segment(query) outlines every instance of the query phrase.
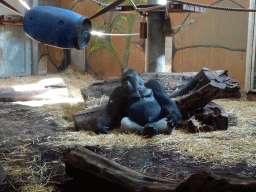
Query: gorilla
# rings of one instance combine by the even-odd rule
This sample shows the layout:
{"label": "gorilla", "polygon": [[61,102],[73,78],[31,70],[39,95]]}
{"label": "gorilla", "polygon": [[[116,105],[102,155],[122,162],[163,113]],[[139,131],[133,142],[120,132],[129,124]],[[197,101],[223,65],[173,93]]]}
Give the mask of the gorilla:
{"label": "gorilla", "polygon": [[147,137],[151,137],[157,134],[171,134],[177,124],[182,118],[182,117],[176,104],[168,97],[167,93],[159,81],[151,79],[147,82],[143,81],[136,71],[128,67],[123,73],[121,80],[121,85],[115,89],[111,95],[107,105],[99,114],[93,122],[92,129],[95,133],[109,134],[108,130],[119,127],[121,127],[122,131],[128,133],[136,133]]}

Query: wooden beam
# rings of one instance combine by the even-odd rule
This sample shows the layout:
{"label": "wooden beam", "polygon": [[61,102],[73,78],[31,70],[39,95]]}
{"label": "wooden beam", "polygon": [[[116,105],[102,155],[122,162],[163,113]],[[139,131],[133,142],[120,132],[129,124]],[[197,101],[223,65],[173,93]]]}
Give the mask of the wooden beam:
{"label": "wooden beam", "polygon": [[143,192],[147,191],[154,192],[172,192],[179,184],[179,182],[170,181],[152,177],[147,176],[132,170],[121,165],[115,162],[101,156],[89,150],[84,147],[79,147],[73,151],[67,156],[63,160],[66,167],[66,171],[69,176],[73,178],[78,178],[80,179],[86,176],[85,180],[88,180],[88,174],[95,176],[100,180],[106,180],[111,183],[117,185],[125,190],[130,191]]}
{"label": "wooden beam", "polygon": [[22,26],[23,24],[23,17],[18,15],[1,15],[0,18],[0,24],[7,25],[15,25]]}
{"label": "wooden beam", "polygon": [[214,192],[225,191],[240,192],[244,191],[248,192],[252,192],[256,190],[255,178],[242,177],[228,172],[214,170],[209,173],[204,171],[191,175],[184,183],[148,176],[125,167],[111,160],[101,156],[91,151],[98,148],[93,146],[89,146],[83,147],[79,146],[68,155],[62,159],[65,164],[66,172],[73,180],[77,181],[76,185],[70,186],[73,188],[79,186],[78,191],[95,191],[95,187],[89,184],[94,183],[103,187],[107,190],[112,189],[115,191],[133,192],[203,192],[207,192],[209,191]]}

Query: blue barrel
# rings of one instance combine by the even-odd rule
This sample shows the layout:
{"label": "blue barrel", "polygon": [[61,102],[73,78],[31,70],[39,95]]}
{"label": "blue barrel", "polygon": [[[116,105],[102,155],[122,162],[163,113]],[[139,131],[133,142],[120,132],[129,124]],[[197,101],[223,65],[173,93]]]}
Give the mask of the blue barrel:
{"label": "blue barrel", "polygon": [[85,16],[79,14],[75,12],[65,9],[49,6],[37,6],[26,12],[23,22],[23,26],[25,33],[34,39],[40,42],[45,44],[62,48],[75,48],[80,50],[86,48],[91,36],[90,34],[91,28],[91,23],[90,19]]}

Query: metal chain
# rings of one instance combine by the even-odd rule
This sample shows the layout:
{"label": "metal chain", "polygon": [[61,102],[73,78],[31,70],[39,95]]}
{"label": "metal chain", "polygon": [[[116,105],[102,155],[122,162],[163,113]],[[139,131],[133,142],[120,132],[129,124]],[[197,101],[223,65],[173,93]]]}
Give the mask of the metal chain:
{"label": "metal chain", "polygon": [[223,7],[208,5],[195,3],[189,2],[178,0],[174,0],[172,1],[168,1],[171,3],[176,2],[184,4],[192,5],[206,8],[215,9],[228,11],[232,11],[247,12],[256,12],[256,9],[251,9],[241,8],[237,8]]}

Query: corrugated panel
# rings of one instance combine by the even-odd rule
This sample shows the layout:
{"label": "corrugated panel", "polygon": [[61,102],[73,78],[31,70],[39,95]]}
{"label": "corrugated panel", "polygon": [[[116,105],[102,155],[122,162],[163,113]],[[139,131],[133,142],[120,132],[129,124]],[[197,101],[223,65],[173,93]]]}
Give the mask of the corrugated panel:
{"label": "corrugated panel", "polygon": [[22,76],[25,76],[31,74],[31,61],[30,40],[25,34],[23,30],[22,26],[9,26],[5,25],[0,27],[0,77]]}

